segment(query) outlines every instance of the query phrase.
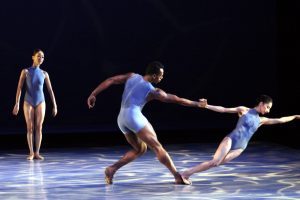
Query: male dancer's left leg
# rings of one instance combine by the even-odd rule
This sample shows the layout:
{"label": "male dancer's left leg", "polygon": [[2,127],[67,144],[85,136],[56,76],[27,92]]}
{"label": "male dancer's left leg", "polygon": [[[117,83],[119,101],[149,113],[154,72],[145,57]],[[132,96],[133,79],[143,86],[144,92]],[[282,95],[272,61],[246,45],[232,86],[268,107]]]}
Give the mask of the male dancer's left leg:
{"label": "male dancer's left leg", "polygon": [[129,132],[125,134],[126,139],[128,142],[133,148],[133,149],[125,153],[123,157],[115,163],[113,165],[109,166],[105,169],[105,180],[107,184],[112,184],[113,182],[113,176],[119,168],[131,162],[137,158],[145,153],[147,149],[147,145],[141,140],[135,134],[131,132]]}

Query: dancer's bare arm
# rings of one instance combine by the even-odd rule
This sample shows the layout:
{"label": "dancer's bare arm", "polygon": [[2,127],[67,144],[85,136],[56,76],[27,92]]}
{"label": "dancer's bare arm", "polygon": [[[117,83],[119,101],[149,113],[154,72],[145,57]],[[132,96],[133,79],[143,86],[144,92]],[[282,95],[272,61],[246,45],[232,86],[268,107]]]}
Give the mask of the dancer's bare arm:
{"label": "dancer's bare arm", "polygon": [[47,72],[44,71],[45,76],[45,80],[48,92],[50,96],[50,98],[52,102],[53,107],[52,110],[52,115],[55,116],[57,115],[57,106],[54,93],[52,87],[51,83],[50,78]]}
{"label": "dancer's bare arm", "polygon": [[271,118],[261,117],[261,123],[265,125],[271,125],[275,124],[286,123],[291,121],[295,119],[300,119],[300,115],[291,115],[293,116],[288,116],[277,118]]}
{"label": "dancer's bare arm", "polygon": [[27,69],[23,69],[21,72],[18,84],[16,95],[15,103],[12,113],[15,115],[17,115],[19,110],[20,99],[21,95],[24,82],[25,81],[27,72],[28,72]]}
{"label": "dancer's bare arm", "polygon": [[246,113],[247,111],[248,113],[249,108],[245,107],[246,106],[231,107],[229,108],[221,106],[213,105],[211,105],[207,104],[207,100],[202,98],[203,99],[199,99],[200,102],[202,102],[203,107],[210,110],[217,112],[224,113],[239,113],[237,114],[242,115]]}
{"label": "dancer's bare arm", "polygon": [[169,103],[173,103],[185,106],[194,107],[200,107],[200,102],[196,101],[192,101],[188,99],[179,97],[173,94],[166,93],[166,92],[161,89],[157,88],[155,90],[148,94],[148,100],[152,100],[153,99],[158,100],[162,102]]}
{"label": "dancer's bare arm", "polygon": [[92,91],[87,100],[87,103],[89,108],[93,108],[95,106],[96,98],[96,97],[99,93],[113,85],[117,84],[121,84],[125,83],[127,79],[131,77],[134,73],[126,73],[128,74],[117,75],[109,78],[102,82]]}

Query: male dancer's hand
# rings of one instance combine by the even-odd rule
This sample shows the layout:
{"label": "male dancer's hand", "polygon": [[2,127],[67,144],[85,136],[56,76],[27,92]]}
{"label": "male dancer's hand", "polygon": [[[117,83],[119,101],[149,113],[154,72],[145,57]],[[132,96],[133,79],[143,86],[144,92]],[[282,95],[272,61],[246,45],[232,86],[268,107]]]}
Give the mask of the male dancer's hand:
{"label": "male dancer's hand", "polygon": [[207,99],[201,98],[200,100],[199,98],[200,107],[202,108],[206,108],[207,104]]}

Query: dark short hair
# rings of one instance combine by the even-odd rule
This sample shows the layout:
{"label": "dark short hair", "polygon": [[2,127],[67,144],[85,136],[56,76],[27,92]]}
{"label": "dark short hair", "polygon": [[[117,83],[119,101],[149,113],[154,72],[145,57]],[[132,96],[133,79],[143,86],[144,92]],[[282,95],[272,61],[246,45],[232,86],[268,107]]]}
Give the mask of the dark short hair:
{"label": "dark short hair", "polygon": [[151,75],[156,74],[157,76],[160,72],[160,69],[163,69],[164,68],[163,64],[158,61],[154,61],[150,63],[147,66],[146,71],[146,75]]}
{"label": "dark short hair", "polygon": [[268,103],[272,103],[273,101],[271,97],[267,95],[260,95],[256,100],[256,105],[257,105],[261,102],[265,104]]}
{"label": "dark short hair", "polygon": [[44,52],[40,49],[34,49],[33,54],[33,56],[37,54],[39,52]]}

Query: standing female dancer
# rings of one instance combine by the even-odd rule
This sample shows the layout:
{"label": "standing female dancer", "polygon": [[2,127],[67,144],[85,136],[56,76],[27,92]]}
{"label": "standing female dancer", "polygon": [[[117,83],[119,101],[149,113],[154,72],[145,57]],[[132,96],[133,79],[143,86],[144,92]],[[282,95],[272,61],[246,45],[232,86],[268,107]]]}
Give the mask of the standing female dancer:
{"label": "standing female dancer", "polygon": [[[212,160],[204,162],[187,170],[182,173],[182,176],[188,179],[193,173],[201,172],[228,162],[237,157],[245,150],[249,141],[258,128],[262,125],[269,125],[281,123],[285,123],[291,121],[295,119],[300,119],[300,115],[296,115],[283,117],[279,118],[272,118],[260,117],[259,114],[263,115],[270,112],[272,105],[272,100],[269,96],[265,95],[261,95],[257,100],[255,108],[249,108],[242,106],[231,108],[227,108],[219,106],[208,105],[206,99],[199,99],[203,104],[205,108],[216,112],[227,113],[238,113],[239,117],[236,127],[230,134],[226,136],[220,144],[214,155]],[[205,102],[206,100],[206,106],[204,102]]]}
{"label": "standing female dancer", "polygon": [[169,94],[158,88],[154,88],[152,83],[158,84],[163,79],[164,71],[163,65],[159,62],[157,61],[150,63],[147,67],[145,76],[138,75],[140,74],[130,73],[111,77],[100,83],[98,87],[92,91],[87,101],[89,108],[93,108],[95,104],[97,94],[98,94],[112,85],[125,83],[125,88],[123,93],[121,107],[118,118],[118,125],[128,142],[133,148],[133,149],[127,152],[122,158],[112,165],[107,167],[105,171],[105,180],[107,184],[112,184],[114,175],[118,169],[134,160],[145,153],[148,145],[152,149],[161,163],[166,166],[173,175],[177,184],[190,184],[190,182],[186,180],[178,173],[174,164],[171,158],[158,140],[157,136],[152,126],[142,113],[142,109],[147,102],[153,100],[158,100],[167,103],[176,103],[184,106],[199,107],[201,102],[191,101],[187,99],[178,97],[172,94]]}
{"label": "standing female dancer", "polygon": [[[51,100],[53,104],[53,108],[52,113],[55,117],[57,113],[57,107],[49,76],[47,72],[40,69],[40,65],[44,62],[44,54],[42,50],[36,49],[33,53],[32,57],[33,63],[31,67],[22,70],[19,80],[16,95],[16,102],[13,109],[13,115],[18,115],[19,107],[21,92],[25,81],[26,87],[26,91],[24,99],[23,109],[27,127],[27,139],[29,150],[29,155],[27,158],[28,160],[37,159],[45,159],[39,154],[42,138],[42,127],[45,115],[45,111],[46,107],[44,95],[43,90],[44,81],[45,81]],[[33,132],[35,129],[35,151],[34,153],[33,140]]]}

